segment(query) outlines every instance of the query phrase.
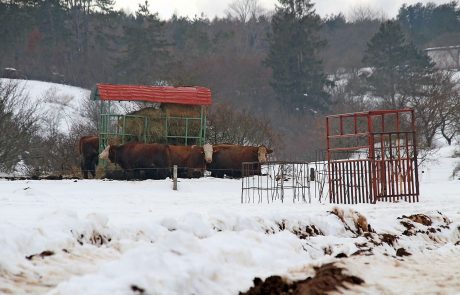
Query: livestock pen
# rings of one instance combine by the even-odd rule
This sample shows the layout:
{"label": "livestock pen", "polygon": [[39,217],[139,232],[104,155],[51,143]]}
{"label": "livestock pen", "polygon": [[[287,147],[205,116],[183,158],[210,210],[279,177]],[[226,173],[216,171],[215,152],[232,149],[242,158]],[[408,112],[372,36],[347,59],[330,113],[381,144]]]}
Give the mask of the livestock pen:
{"label": "livestock pen", "polygon": [[[133,85],[121,85],[98,83],[91,93],[91,98],[99,103],[100,116],[99,131],[99,143],[101,152],[109,143],[124,143],[131,140],[147,143],[154,142],[187,145],[195,144],[203,145],[206,137],[206,120],[207,108],[212,102],[210,89],[198,86],[190,87],[155,86]],[[121,107],[115,105],[122,102],[128,103]]]}
{"label": "livestock pen", "polygon": [[[134,85],[125,85],[98,83],[91,92],[91,99],[99,103],[99,122],[98,126],[99,152],[111,144],[121,144],[132,141],[147,143],[158,143],[182,145],[204,145],[206,137],[206,124],[207,108],[213,103],[210,89],[201,86],[185,87]],[[107,164],[104,160],[103,167],[107,169]]]}
{"label": "livestock pen", "polygon": [[[330,203],[348,204],[365,203],[375,203],[379,201],[398,201],[419,202],[419,183],[415,120],[414,111],[410,109],[382,110],[344,114],[330,115],[326,117],[326,131],[325,138],[326,148],[324,153],[316,153],[316,157],[312,161],[304,162],[286,162],[278,161],[265,163],[262,167],[263,173],[255,174],[242,180],[241,202],[271,202],[288,198],[295,202],[311,202],[312,195],[320,201],[327,196]],[[243,171],[250,171],[256,163],[243,163]]]}

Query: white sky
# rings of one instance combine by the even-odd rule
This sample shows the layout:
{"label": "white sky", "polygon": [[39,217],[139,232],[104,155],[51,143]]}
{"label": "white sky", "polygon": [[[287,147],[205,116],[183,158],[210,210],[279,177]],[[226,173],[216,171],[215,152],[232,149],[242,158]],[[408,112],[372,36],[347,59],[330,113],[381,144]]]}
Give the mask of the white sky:
{"label": "white sky", "polygon": [[[224,17],[227,6],[235,0],[149,0],[151,12],[158,12],[161,18],[165,19],[170,17],[174,13],[179,15],[192,17],[203,13],[210,18],[217,16]],[[341,12],[347,16],[351,9],[358,7],[369,7],[374,10],[383,11],[387,17],[393,17],[397,14],[398,10],[403,3],[409,4],[433,2],[439,4],[450,2],[450,0],[433,0],[429,1],[425,0],[338,0],[313,0],[317,12],[322,16],[330,14],[336,14]],[[139,3],[143,3],[145,0],[116,0],[116,9],[124,9],[131,12],[136,11]],[[269,10],[273,10],[278,0],[259,0],[260,4],[265,8]]]}

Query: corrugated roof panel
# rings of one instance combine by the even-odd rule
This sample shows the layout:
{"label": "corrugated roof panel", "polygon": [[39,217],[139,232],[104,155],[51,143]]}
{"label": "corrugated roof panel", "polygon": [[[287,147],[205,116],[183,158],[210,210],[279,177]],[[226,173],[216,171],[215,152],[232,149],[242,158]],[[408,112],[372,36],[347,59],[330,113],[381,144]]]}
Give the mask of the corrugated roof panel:
{"label": "corrugated roof panel", "polygon": [[196,86],[192,87],[153,86],[135,85],[124,85],[99,83],[96,86],[96,93],[92,97],[97,97],[102,100],[108,100],[125,101],[129,100],[134,101],[142,101],[158,103],[169,103],[195,105],[209,105],[212,103],[211,92],[208,88]]}

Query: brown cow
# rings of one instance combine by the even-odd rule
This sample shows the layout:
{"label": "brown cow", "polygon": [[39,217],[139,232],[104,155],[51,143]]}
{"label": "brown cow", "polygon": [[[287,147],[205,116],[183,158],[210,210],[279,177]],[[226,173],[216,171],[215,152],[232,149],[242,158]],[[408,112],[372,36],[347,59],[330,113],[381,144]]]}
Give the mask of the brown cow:
{"label": "brown cow", "polygon": [[[262,145],[258,147],[226,144],[213,146],[212,162],[208,165],[208,169],[211,173],[211,176],[221,178],[225,175],[238,178],[243,176],[258,175],[262,174],[260,164],[267,162],[267,155],[274,151]],[[256,164],[243,174],[242,169],[242,162],[257,162]]]}
{"label": "brown cow", "polygon": [[185,146],[169,145],[171,160],[171,165],[178,165],[178,177],[187,178],[197,178],[202,177],[206,168],[206,163],[210,163],[212,158],[212,145],[207,144],[201,147],[195,145],[191,146]]}
{"label": "brown cow", "polygon": [[99,158],[108,160],[119,165],[123,170],[126,177],[132,173],[135,179],[141,179],[147,178],[156,179],[164,179],[170,175],[170,155],[169,146],[162,144],[127,143],[122,145],[109,145],[103,150],[99,156]]}
{"label": "brown cow", "polygon": [[98,164],[99,142],[99,138],[96,136],[82,136],[79,141],[79,149],[81,170],[84,178],[87,179],[88,177],[88,172],[90,172],[94,179],[96,172],[96,167]]}

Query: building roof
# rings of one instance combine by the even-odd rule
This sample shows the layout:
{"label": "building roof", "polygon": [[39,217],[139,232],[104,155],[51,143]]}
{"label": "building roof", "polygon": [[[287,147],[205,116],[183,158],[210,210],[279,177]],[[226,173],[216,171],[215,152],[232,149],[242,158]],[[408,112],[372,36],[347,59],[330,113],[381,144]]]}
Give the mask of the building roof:
{"label": "building roof", "polygon": [[193,105],[209,105],[212,103],[211,92],[208,88],[196,86],[190,87],[157,86],[135,85],[110,84],[98,83],[91,93],[91,98],[94,100],[130,101],[140,101],[158,103],[167,103]]}

